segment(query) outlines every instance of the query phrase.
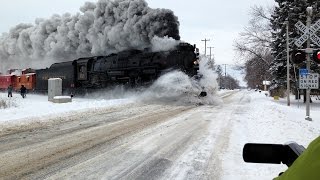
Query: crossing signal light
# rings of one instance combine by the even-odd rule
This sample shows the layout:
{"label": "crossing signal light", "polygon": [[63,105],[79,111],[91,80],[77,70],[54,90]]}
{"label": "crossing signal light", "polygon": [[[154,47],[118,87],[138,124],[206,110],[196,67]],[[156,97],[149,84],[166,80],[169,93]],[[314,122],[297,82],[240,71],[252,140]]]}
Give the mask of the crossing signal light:
{"label": "crossing signal light", "polygon": [[[293,63],[298,64],[299,64],[305,61],[306,59],[306,53],[304,51],[298,50],[293,50],[291,53],[291,59]],[[319,62],[320,64],[320,61]]]}
{"label": "crossing signal light", "polygon": [[314,62],[317,62],[315,63],[320,64],[320,50],[318,50],[313,53],[313,58]]}

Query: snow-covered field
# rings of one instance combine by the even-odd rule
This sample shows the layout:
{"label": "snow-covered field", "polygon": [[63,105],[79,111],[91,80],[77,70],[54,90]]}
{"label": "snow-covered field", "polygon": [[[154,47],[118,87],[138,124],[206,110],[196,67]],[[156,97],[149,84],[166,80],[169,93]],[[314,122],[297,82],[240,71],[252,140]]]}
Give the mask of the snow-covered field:
{"label": "snow-covered field", "polygon": [[[305,121],[305,108],[303,103],[299,103],[291,98],[291,106],[287,107],[285,99],[275,100],[270,97],[266,97],[264,93],[244,90],[240,91],[219,91],[218,95],[222,100],[219,104],[200,106],[191,114],[192,111],[179,119],[176,116],[176,124],[185,122],[184,119],[188,116],[203,122],[209,122],[207,136],[200,135],[202,143],[194,143],[198,146],[190,146],[188,151],[178,158],[172,168],[171,174],[165,177],[176,179],[182,179],[186,177],[180,174],[198,171],[194,169],[194,163],[199,163],[206,160],[207,156],[213,158],[213,162],[220,167],[208,168],[212,171],[219,171],[217,179],[271,179],[276,176],[280,172],[286,169],[285,165],[252,164],[243,162],[242,157],[242,149],[244,144],[249,142],[262,143],[273,143],[282,144],[287,142],[294,141],[306,147],[314,139],[320,134],[320,101],[314,99],[311,109],[311,117],[314,121]],[[4,128],[15,125],[33,123],[35,121],[47,121],[51,118],[58,117],[62,117],[77,113],[95,110],[102,108],[121,107],[129,104],[135,103],[136,98],[106,99],[74,98],[71,103],[61,104],[55,104],[47,101],[47,96],[28,94],[26,99],[22,99],[18,94],[14,94],[13,100],[16,106],[5,109],[0,109],[0,128]],[[147,146],[146,142],[155,143],[150,136],[148,141],[141,141],[141,148]],[[0,98],[7,99],[6,94],[1,92]],[[139,146],[134,146],[135,150],[139,149]],[[164,127],[171,127],[162,125],[160,130]],[[166,131],[160,131],[159,134],[162,134]],[[155,134],[154,137],[160,137]]]}

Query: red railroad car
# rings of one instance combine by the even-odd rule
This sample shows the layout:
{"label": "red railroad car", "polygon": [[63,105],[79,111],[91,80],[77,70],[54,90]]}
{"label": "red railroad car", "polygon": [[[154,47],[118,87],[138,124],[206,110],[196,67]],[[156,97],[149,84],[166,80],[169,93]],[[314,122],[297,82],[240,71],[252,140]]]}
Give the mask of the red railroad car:
{"label": "red railroad car", "polygon": [[0,90],[6,90],[10,84],[11,85],[14,87],[16,84],[15,85],[16,76],[14,75],[0,75]]}
{"label": "red railroad car", "polygon": [[24,85],[25,86],[27,90],[33,90],[35,89],[36,81],[36,74],[34,73],[26,73],[28,74],[23,74],[19,76],[15,76],[15,82],[14,86],[13,86],[16,91],[19,91],[21,87],[21,85]]}

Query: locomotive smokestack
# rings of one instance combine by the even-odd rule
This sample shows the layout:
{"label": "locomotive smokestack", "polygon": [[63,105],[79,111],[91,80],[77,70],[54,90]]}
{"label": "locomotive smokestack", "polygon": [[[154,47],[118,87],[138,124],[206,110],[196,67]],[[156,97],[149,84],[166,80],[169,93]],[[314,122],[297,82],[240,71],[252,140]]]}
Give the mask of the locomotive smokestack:
{"label": "locomotive smokestack", "polygon": [[[178,19],[171,10],[165,9],[151,9],[144,0],[100,0],[96,3],[86,2],[80,9],[81,12],[74,15],[67,14],[61,15],[54,15],[49,19],[37,19],[33,25],[29,24],[20,24],[12,28],[9,33],[3,34],[0,38],[0,62],[3,68],[11,67],[8,65],[18,64],[22,67],[31,66],[37,64],[50,64],[54,62],[60,62],[74,59],[74,58],[86,56],[105,55],[128,49],[139,49],[150,48],[153,38],[157,36],[161,38],[166,36],[176,40],[180,40],[179,31],[179,24]],[[54,61],[46,62],[49,59],[54,59]]]}

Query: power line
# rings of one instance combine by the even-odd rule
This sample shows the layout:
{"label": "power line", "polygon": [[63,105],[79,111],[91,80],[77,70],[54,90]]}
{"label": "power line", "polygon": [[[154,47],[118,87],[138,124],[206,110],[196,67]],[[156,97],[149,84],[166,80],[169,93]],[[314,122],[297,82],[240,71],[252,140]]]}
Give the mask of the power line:
{"label": "power line", "polygon": [[205,57],[206,55],[206,42],[211,40],[209,39],[204,38],[206,39],[200,41],[204,41],[205,43]]}
{"label": "power line", "polygon": [[210,61],[212,56],[211,53],[211,49],[215,48],[213,47],[208,47],[210,50]]}

